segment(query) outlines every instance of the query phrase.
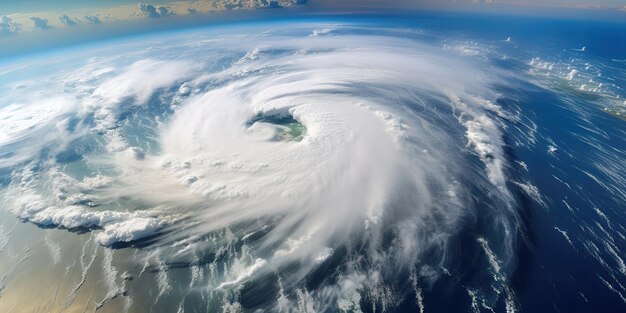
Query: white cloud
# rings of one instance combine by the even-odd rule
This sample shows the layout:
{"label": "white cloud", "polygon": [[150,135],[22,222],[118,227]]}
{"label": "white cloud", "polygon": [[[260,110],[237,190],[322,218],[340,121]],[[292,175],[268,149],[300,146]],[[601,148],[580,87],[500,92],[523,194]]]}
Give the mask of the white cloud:
{"label": "white cloud", "polygon": [[64,24],[68,26],[72,26],[77,25],[76,21],[75,21],[72,19],[66,14],[59,15],[59,21],[60,21]]}
{"label": "white cloud", "polygon": [[101,24],[102,22],[99,17],[98,15],[87,15],[83,17],[83,19],[86,23],[97,24]]}
{"label": "white cloud", "polygon": [[49,24],[47,19],[33,16],[34,17],[30,17],[30,20],[32,20],[34,27],[34,28],[39,29],[47,29],[52,27]]}
{"label": "white cloud", "polygon": [[141,104],[146,102],[155,90],[171,85],[172,83],[185,77],[189,74],[192,66],[189,62],[177,61],[179,62],[169,62],[148,59],[138,61],[129,66],[125,72],[109,80],[102,83],[94,92],[94,96],[101,98],[107,104],[114,104],[119,102],[125,98],[134,97],[137,103]]}
{"label": "white cloud", "polygon": [[4,35],[16,33],[17,32],[21,29],[21,25],[17,23],[7,16],[3,15],[1,16],[0,17],[0,35]]}
{"label": "white cloud", "polygon": [[139,11],[139,13],[144,16],[151,18],[156,18],[166,16],[175,15],[175,14],[170,7],[159,6],[155,6],[151,4],[143,3],[139,3],[137,4]]}

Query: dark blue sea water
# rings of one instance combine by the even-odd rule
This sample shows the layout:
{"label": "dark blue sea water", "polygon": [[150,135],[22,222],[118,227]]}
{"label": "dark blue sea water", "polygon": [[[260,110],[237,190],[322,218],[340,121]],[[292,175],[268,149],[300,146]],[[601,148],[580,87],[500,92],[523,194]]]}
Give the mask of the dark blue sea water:
{"label": "dark blue sea water", "polygon": [[[624,197],[625,185],[624,158],[626,151],[626,125],[624,120],[603,112],[604,104],[593,95],[578,93],[574,90],[549,90],[532,83],[519,85],[516,90],[503,90],[503,94],[515,98],[525,117],[536,124],[536,134],[532,135],[511,125],[505,137],[510,159],[524,162],[528,169],[512,168],[513,176],[532,180],[546,202],[546,208],[527,198],[521,210],[523,225],[516,267],[512,279],[521,311],[526,312],[621,312],[626,310],[624,264],[626,243],[624,239],[626,204]],[[493,60],[499,67],[519,73],[527,70],[528,58],[539,57],[580,67],[587,63],[593,64],[610,81],[617,93],[623,95],[626,84],[626,24],[513,16],[469,16],[452,14],[445,18],[435,15],[413,20],[411,24],[428,29],[442,30],[454,37],[480,41],[497,41],[511,36],[516,46],[503,49],[519,60]],[[464,311],[463,306],[447,297],[439,297],[428,294],[425,298],[426,306],[440,312]],[[516,143],[528,136],[536,136],[536,143],[529,147]],[[462,299],[464,291],[459,290],[451,298]],[[554,153],[547,152],[550,146],[558,147]],[[586,52],[571,50],[587,46]],[[446,283],[437,286],[445,290]],[[468,264],[476,261],[468,258]],[[501,303],[498,311],[504,310]]]}
{"label": "dark blue sea water", "polygon": [[[508,170],[518,179],[532,181],[545,201],[545,207],[521,194],[523,206],[519,208],[523,223],[516,260],[516,267],[512,274],[512,283],[521,312],[621,312],[626,310],[626,278],[623,260],[626,255],[625,226],[626,217],[625,186],[626,121],[601,110],[607,105],[595,95],[577,92],[574,88],[558,86],[556,90],[542,86],[542,80],[502,89],[502,94],[512,98],[523,113],[523,119],[537,126],[532,134],[511,124],[505,136],[508,156],[512,162],[525,162],[527,169],[513,166]],[[597,68],[596,79],[608,81],[615,93],[623,96],[615,101],[622,106],[626,83],[626,23],[514,16],[450,14],[426,14],[400,19],[395,17],[381,19],[384,23],[417,27],[469,42],[490,42],[496,51],[502,51],[512,57],[505,59],[491,59],[492,64],[525,77],[531,59],[536,57],[578,68],[589,64]],[[465,312],[469,299],[458,278],[439,281],[424,297],[425,306],[433,312]],[[458,263],[459,268],[478,261],[481,257],[469,257]],[[522,144],[530,136],[537,138],[531,146]],[[509,37],[515,43],[511,46],[501,42]],[[504,303],[500,302],[495,311],[504,312]],[[556,147],[555,152],[549,152],[549,147]],[[416,309],[408,304],[407,311]],[[586,47],[584,52],[574,50]]]}

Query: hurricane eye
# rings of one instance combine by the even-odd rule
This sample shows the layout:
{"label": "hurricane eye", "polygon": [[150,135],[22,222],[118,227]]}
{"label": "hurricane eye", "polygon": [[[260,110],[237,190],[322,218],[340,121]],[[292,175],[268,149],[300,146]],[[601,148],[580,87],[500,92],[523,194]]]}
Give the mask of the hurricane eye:
{"label": "hurricane eye", "polygon": [[293,141],[298,142],[302,141],[306,134],[306,128],[304,124],[299,121],[291,114],[269,114],[259,113],[254,117],[246,122],[247,129],[261,128],[265,128],[273,132],[273,135],[268,139],[271,141],[283,141],[288,142]]}

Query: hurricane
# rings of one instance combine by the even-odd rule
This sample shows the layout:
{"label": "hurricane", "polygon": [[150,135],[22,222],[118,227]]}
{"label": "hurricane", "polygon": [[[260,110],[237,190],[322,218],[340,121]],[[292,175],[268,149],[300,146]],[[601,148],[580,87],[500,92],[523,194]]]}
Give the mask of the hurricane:
{"label": "hurricane", "polygon": [[[512,283],[523,247],[531,243],[525,216],[530,202],[541,208],[552,202],[522,175],[527,164],[517,159],[510,146],[532,147],[537,141],[537,125],[525,116],[519,93],[549,85],[546,73],[555,73],[533,58],[524,61],[529,73],[510,72],[495,64],[487,46],[450,39],[424,29],[350,23],[289,22],[288,28],[269,25],[176,33],[135,42],[123,41],[98,50],[68,53],[61,60],[45,61],[39,78],[7,84],[0,109],[0,167],[3,177],[2,202],[15,219],[64,237],[67,241],[44,240],[56,264],[73,258],[76,278],[60,289],[60,307],[69,312],[91,303],[95,311],[134,311],[151,304],[167,313],[200,310],[212,312],[380,312],[409,309],[427,313],[428,301],[461,292],[466,295],[461,305],[475,311],[502,309],[513,313],[521,309]],[[581,74],[573,70],[563,71],[561,81],[575,81]],[[103,269],[96,279],[87,274],[98,265]],[[564,149],[555,143],[547,148],[553,155]],[[3,74],[20,72],[21,67],[5,67]],[[88,301],[79,291],[91,287]],[[511,37],[497,44],[511,45]],[[107,50],[125,51],[111,56]],[[510,56],[496,55],[504,63]]]}

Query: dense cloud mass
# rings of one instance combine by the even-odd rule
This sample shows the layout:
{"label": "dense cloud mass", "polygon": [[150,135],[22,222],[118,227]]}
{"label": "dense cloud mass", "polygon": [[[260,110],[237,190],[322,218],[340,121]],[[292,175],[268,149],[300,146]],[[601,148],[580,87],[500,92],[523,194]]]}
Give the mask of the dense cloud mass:
{"label": "dense cloud mass", "polygon": [[[450,22],[462,29],[477,18],[445,14],[427,30],[418,28],[424,20],[338,18],[321,22],[284,20],[156,34],[74,51],[26,64],[0,66],[0,201],[6,223],[0,225],[0,245],[7,245],[8,263],[21,270],[3,277],[54,276],[62,309],[126,311],[191,312],[367,312],[400,311],[421,312],[496,311],[515,312],[536,298],[521,302],[515,279],[526,238],[534,236],[561,243],[542,249],[565,248],[588,259],[606,293],[620,289],[626,276],[621,204],[626,202],[624,128],[604,126],[624,116],[622,59],[600,61],[577,41],[549,52],[522,43],[529,30],[499,30],[486,36],[483,24],[460,34],[450,31]],[[550,213],[556,221],[540,225],[544,232],[527,233],[529,215]],[[560,271],[556,254],[546,254],[544,263],[533,265],[540,277],[549,263]],[[568,285],[574,275],[586,282],[588,272],[562,270],[559,274]],[[54,264],[41,265],[47,275],[38,275],[39,255],[49,251]],[[0,289],[3,300],[21,291],[19,284]],[[539,291],[554,290],[553,275]],[[156,6],[146,10],[162,16]],[[595,218],[580,219],[582,212]],[[582,288],[569,291],[577,297]]]}
{"label": "dense cloud mass", "polygon": [[[362,292],[374,293],[384,288],[420,293],[417,287],[411,287],[411,280],[435,281],[442,274],[439,269],[456,253],[446,247],[460,231],[461,221],[474,214],[488,218],[486,237],[474,245],[500,262],[492,288],[511,302],[513,298],[504,277],[512,269],[517,230],[516,202],[507,185],[507,161],[503,152],[502,123],[516,117],[495,104],[498,96],[491,88],[504,74],[492,69],[488,73],[455,55],[417,40],[409,40],[392,30],[382,36],[360,36],[357,28],[297,26],[293,35],[249,36],[221,40],[219,49],[211,49],[211,38],[193,37],[163,49],[179,55],[175,60],[162,59],[147,50],[130,58],[97,61],[64,76],[65,92],[48,99],[19,101],[1,112],[7,113],[0,129],[5,133],[0,146],[12,146],[13,153],[0,157],[0,167],[16,166],[6,201],[14,215],[46,227],[93,229],[95,241],[109,248],[158,237],[151,251],[170,262],[193,262],[196,253],[224,245],[231,247],[224,260],[225,269],[210,287],[229,293],[255,277],[265,277],[278,270],[282,287],[293,293],[324,264],[334,264],[338,280],[310,291],[316,305],[328,305]],[[65,170],[63,163],[79,150],[90,174],[77,176]],[[390,305],[391,293],[373,302],[384,307]],[[472,197],[484,196],[480,206],[474,204]],[[499,241],[491,241],[490,233],[500,233]],[[483,279],[491,279],[492,273],[481,271]],[[204,236],[215,236],[215,241],[205,242]],[[282,305],[298,306],[286,298]],[[174,255],[169,247],[183,247]],[[159,12],[146,5],[147,12]]]}

